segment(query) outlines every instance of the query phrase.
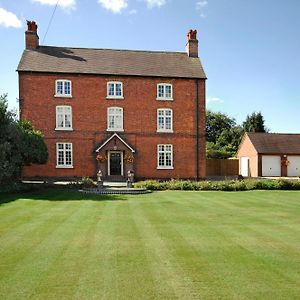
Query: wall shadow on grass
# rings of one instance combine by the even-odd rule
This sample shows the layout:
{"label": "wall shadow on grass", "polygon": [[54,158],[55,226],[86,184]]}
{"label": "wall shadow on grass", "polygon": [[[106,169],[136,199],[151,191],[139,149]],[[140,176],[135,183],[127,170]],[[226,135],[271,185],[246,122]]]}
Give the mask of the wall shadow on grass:
{"label": "wall shadow on grass", "polygon": [[22,199],[23,200],[30,200],[51,201],[124,201],[128,200],[128,195],[117,195],[107,194],[103,195],[99,194],[92,194],[82,193],[76,190],[65,188],[50,188],[41,188],[36,191],[27,192],[19,193],[6,193],[0,194],[0,206],[7,203]]}

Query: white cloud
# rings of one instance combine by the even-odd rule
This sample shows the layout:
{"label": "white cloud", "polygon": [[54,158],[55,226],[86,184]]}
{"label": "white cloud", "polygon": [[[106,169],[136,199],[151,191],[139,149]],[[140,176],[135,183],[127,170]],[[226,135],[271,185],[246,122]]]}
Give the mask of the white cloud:
{"label": "white cloud", "polygon": [[203,13],[203,9],[208,5],[208,1],[204,0],[202,0],[197,2],[196,3],[196,10],[200,11],[200,16],[203,18],[205,18],[205,14]]}
{"label": "white cloud", "polygon": [[33,0],[31,1],[39,3],[43,5],[55,6],[58,2],[58,6],[65,9],[75,9],[76,5],[76,0],[59,0],[59,2],[56,0]]}
{"label": "white cloud", "polygon": [[217,97],[208,97],[207,99],[207,103],[224,103],[224,100],[221,99]]}
{"label": "white cloud", "polygon": [[147,4],[148,7],[151,8],[156,7],[160,7],[166,4],[166,0],[145,0]]}
{"label": "white cloud", "polygon": [[22,23],[15,14],[6,10],[2,8],[0,8],[0,26],[9,27],[19,28],[22,27]]}
{"label": "white cloud", "polygon": [[127,0],[98,0],[98,3],[102,5],[105,9],[112,11],[114,13],[121,13],[122,11],[122,10],[126,9],[128,5]]}
{"label": "white cloud", "polygon": [[133,9],[129,11],[128,14],[133,15],[137,14],[137,10],[135,9]]}
{"label": "white cloud", "polygon": [[205,7],[206,5],[207,7],[208,1],[204,0],[196,2],[196,8],[200,10],[201,9]]}

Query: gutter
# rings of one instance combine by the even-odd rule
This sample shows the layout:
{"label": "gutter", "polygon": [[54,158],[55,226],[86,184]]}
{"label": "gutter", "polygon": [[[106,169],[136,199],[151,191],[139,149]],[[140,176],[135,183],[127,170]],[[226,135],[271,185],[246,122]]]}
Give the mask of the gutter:
{"label": "gutter", "polygon": [[199,79],[196,79],[196,180],[199,181]]}

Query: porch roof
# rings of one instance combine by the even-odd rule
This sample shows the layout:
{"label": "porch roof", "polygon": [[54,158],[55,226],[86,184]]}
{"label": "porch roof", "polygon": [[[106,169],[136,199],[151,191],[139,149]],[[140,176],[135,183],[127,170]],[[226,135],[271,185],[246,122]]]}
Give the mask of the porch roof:
{"label": "porch roof", "polygon": [[95,151],[96,152],[98,152],[107,144],[114,138],[116,137],[118,139],[133,153],[135,153],[135,150],[126,142],[116,133],[115,133],[112,135],[101,144]]}

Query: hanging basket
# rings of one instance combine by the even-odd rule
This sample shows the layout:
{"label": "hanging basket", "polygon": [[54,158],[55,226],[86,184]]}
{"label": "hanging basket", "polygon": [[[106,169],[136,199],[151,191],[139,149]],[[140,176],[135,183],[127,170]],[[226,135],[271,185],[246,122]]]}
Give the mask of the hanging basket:
{"label": "hanging basket", "polygon": [[107,158],[106,155],[99,154],[96,156],[96,160],[101,163],[105,162],[106,160],[107,162]]}

